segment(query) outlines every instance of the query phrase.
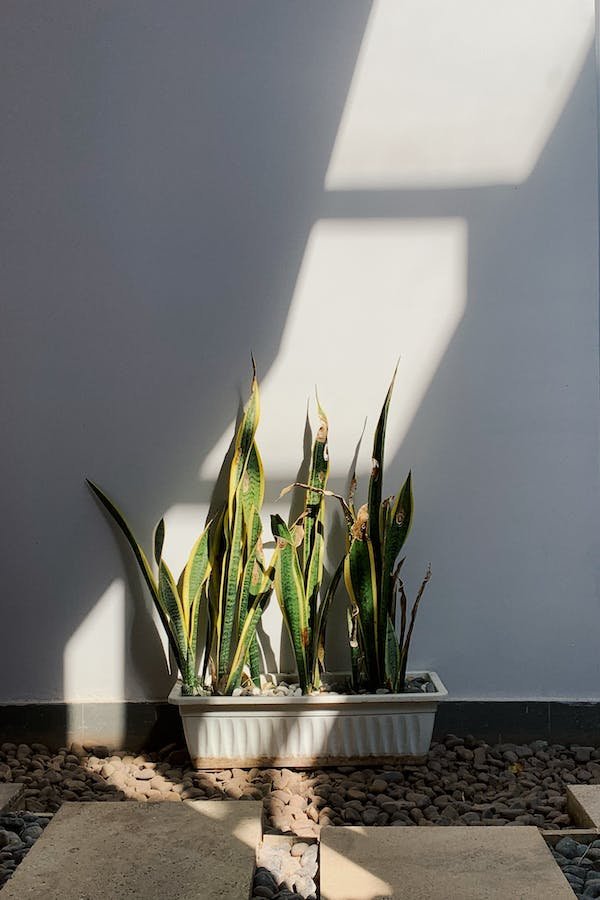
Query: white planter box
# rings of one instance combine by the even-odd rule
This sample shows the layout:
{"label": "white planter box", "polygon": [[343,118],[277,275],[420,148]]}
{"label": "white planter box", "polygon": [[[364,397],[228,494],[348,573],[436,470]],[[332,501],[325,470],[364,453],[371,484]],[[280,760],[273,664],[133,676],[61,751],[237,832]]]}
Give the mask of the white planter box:
{"label": "white planter box", "polygon": [[297,697],[261,696],[228,696],[192,697],[182,696],[180,683],[175,684],[168,701],[179,707],[189,753],[195,767],[199,769],[264,766],[304,767],[355,764],[382,764],[400,761],[422,761],[429,749],[438,702],[448,694],[436,673],[430,671],[429,676],[436,689],[435,693],[332,695],[327,694]]}

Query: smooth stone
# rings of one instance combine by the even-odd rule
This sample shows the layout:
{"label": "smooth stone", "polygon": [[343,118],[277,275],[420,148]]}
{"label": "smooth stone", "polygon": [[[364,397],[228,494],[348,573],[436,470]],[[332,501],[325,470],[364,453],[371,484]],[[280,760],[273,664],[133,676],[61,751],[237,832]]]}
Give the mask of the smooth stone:
{"label": "smooth stone", "polygon": [[255,884],[253,888],[253,897],[265,898],[265,900],[272,900],[276,895],[277,891],[275,887],[259,884]]}
{"label": "smooth stone", "polygon": [[4,830],[0,830],[0,848],[17,848],[22,846],[22,842],[19,836],[12,831]]}
{"label": "smooth stone", "polygon": [[39,825],[35,824],[31,824],[22,830],[20,835],[23,840],[27,838],[35,840],[41,836],[43,832],[43,830]]}
{"label": "smooth stone", "polygon": [[588,885],[585,886],[585,890],[582,896],[582,900],[590,900],[600,898],[600,883],[596,884],[593,884],[588,887]]}
{"label": "smooth stone", "polygon": [[559,840],[555,846],[556,853],[557,852],[568,859],[573,859],[581,854],[578,850],[578,843],[573,839],[569,837],[566,837]]}

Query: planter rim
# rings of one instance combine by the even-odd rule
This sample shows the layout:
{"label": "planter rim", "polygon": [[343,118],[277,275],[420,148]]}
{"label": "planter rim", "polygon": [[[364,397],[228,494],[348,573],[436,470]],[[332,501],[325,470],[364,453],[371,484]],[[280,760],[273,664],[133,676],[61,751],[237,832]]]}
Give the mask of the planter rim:
{"label": "planter rim", "polygon": [[[434,693],[411,692],[383,694],[372,693],[368,694],[348,694],[328,693],[296,696],[274,695],[254,695],[226,696],[220,695],[198,696],[185,696],[181,694],[182,686],[181,680],[177,681],[168,696],[168,702],[177,706],[236,707],[244,708],[278,706],[314,706],[349,705],[359,706],[376,703],[387,704],[427,704],[436,703],[448,696],[448,691],[435,671],[415,671],[406,674],[413,677],[427,675],[436,688]],[[291,676],[279,675],[280,680]]]}

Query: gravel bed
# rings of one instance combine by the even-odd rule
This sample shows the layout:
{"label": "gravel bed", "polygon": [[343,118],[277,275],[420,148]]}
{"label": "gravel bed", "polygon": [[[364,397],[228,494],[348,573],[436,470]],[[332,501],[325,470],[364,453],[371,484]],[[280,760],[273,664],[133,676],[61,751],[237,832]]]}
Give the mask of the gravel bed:
{"label": "gravel bed", "polygon": [[257,867],[254,878],[252,900],[316,900],[318,895],[317,880],[319,846],[317,841],[308,842],[292,838],[280,840],[275,845],[267,839],[259,849],[257,857]]}
{"label": "gravel bed", "polygon": [[[24,784],[24,793],[19,803],[25,813],[54,813],[64,801],[99,801],[180,802],[187,799],[236,799],[262,800],[264,834],[291,836],[309,843],[318,839],[321,826],[346,824],[402,826],[461,825],[528,825],[557,830],[570,827],[565,794],[566,784],[600,784],[600,748],[553,745],[541,740],[524,745],[509,743],[493,745],[449,734],[442,742],[433,744],[426,764],[367,768],[345,767],[304,771],[284,769],[226,769],[209,772],[194,772],[186,751],[172,743],[156,753],[137,754],[78,744],[52,751],[40,743],[24,744],[5,743],[0,746],[0,781]],[[286,881],[274,859],[260,859],[257,874],[264,883],[256,896],[292,900],[293,894],[307,898],[312,884]],[[308,874],[312,861],[304,874],[318,884],[318,873]],[[285,852],[292,859],[292,843]]]}
{"label": "gravel bed", "polygon": [[11,876],[13,872],[47,825],[50,817],[46,815],[38,815],[26,812],[18,813],[5,812],[0,814],[0,889]]}
{"label": "gravel bed", "polygon": [[575,894],[579,898],[583,900],[592,900],[592,898],[600,898],[600,840],[593,840],[588,843],[581,843],[569,836],[566,836],[557,842],[552,851],[554,857]]}

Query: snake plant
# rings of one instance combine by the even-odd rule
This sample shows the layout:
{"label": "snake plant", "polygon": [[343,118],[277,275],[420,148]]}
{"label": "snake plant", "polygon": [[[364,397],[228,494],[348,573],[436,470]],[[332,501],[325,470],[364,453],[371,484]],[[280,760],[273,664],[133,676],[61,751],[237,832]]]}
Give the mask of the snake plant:
{"label": "snake plant", "polygon": [[[412,523],[413,501],[411,472],[395,496],[382,500],[385,437],[389,408],[396,375],[395,371],[380,414],[375,432],[367,503],[355,511],[353,497],[356,487],[356,478],[352,478],[351,492],[346,507],[349,514],[348,545],[343,565],[344,579],[351,605],[349,627],[354,682],[356,687],[363,685],[370,690],[384,687],[397,693],[405,688],[407,661],[417,610],[431,573],[429,567],[419,590],[408,621],[407,597],[399,574],[404,560],[399,557]],[[396,598],[400,599],[400,633],[396,632]]]}
{"label": "snake plant", "polygon": [[[333,578],[329,593],[335,592],[342,573],[350,601],[348,623],[352,668],[352,681],[355,689],[365,688],[371,691],[382,688],[397,692],[405,689],[408,656],[417,610],[432,571],[428,568],[409,615],[407,598],[400,573],[404,560],[399,557],[411,526],[413,510],[412,479],[411,472],[396,495],[382,500],[382,487],[386,428],[389,408],[396,375],[395,371],[380,414],[374,437],[368,501],[357,510],[354,504],[356,477],[352,475],[349,496],[345,498],[323,488],[321,496],[336,497],[341,503],[347,527],[346,552]],[[397,607],[398,598],[400,602],[400,630],[396,631]]]}
{"label": "snake plant", "polygon": [[[324,497],[329,471],[328,436],[328,420],[317,399],[317,406],[320,423],[312,448],[308,482],[295,484],[305,489],[304,510],[296,522],[288,527],[280,515],[271,515],[271,525],[279,556],[275,572],[275,590],[286,627],[290,636],[295,656],[300,686],[304,694],[316,691],[320,688],[320,673],[323,661],[326,618],[332,595],[330,591],[321,601],[320,593],[323,571],[324,537]],[[293,485],[281,491],[283,496]]]}
{"label": "snake plant", "polygon": [[[154,532],[154,557],[159,571],[156,578],[145,554],[122,513],[110,498],[95,484],[88,480],[89,486],[122,531],[132,549],[168,637],[170,647],[181,675],[184,694],[205,693],[208,685],[217,693],[231,694],[240,683],[245,664],[250,660],[253,674],[257,674],[256,626],[271,595],[274,559],[266,569],[262,549],[260,512],[264,491],[264,474],[255,438],[259,415],[259,394],[256,376],[254,371],[250,399],[236,433],[234,451],[229,474],[227,505],[216,520],[208,524],[194,545],[178,583],[162,557],[165,530],[162,518]],[[199,677],[198,625],[201,606],[206,608],[208,625],[202,673]]]}
{"label": "snake plant", "polygon": [[208,584],[208,623],[206,645],[211,651],[205,655],[204,677],[208,673],[219,692],[230,694],[239,684],[245,663],[249,660],[251,676],[256,682],[259,675],[259,653],[255,630],[270,598],[278,552],[273,553],[269,567],[265,567],[262,539],[262,525],[260,513],[264,496],[265,481],[262,463],[255,439],[260,410],[258,384],[254,374],[250,399],[236,434],[233,457],[229,473],[227,502],[216,522],[212,534],[210,554],[211,573]]}

